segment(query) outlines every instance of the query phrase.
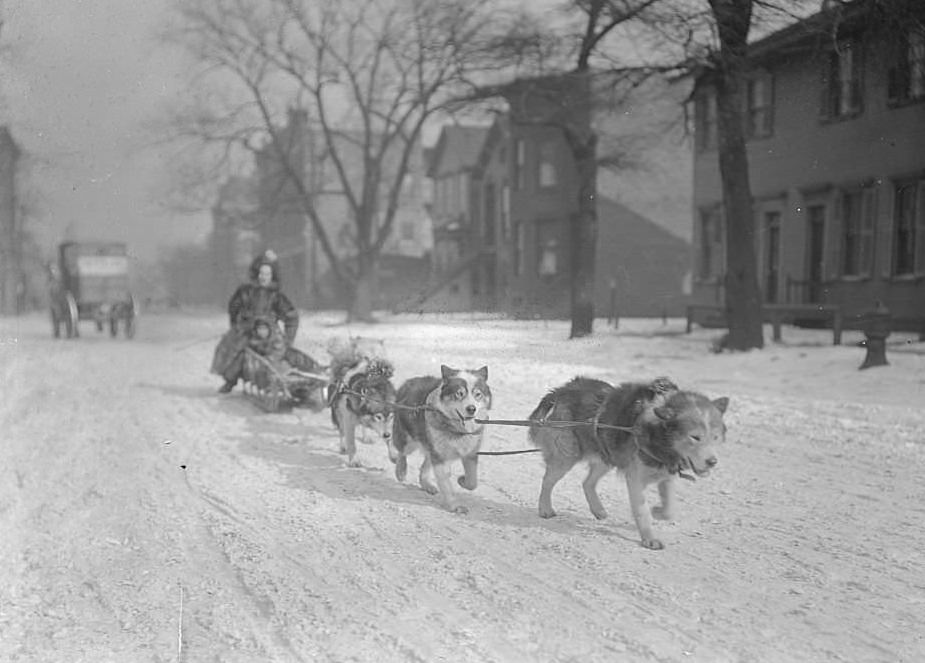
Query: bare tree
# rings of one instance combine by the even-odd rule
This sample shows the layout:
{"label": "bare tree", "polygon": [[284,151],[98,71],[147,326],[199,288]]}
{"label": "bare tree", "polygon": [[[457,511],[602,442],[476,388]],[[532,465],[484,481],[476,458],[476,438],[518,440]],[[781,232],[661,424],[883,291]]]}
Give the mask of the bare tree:
{"label": "bare tree", "polygon": [[[270,146],[283,176],[289,181],[338,282],[350,293],[348,313],[352,319],[370,319],[373,287],[380,252],[391,231],[402,187],[425,124],[439,113],[446,111],[471,83],[472,74],[492,64],[483,55],[489,43],[487,35],[498,28],[496,19],[488,10],[489,0],[262,0],[190,0],[180,5],[180,19],[170,37],[184,45],[203,66],[197,81],[223,86],[226,91],[205,97],[211,111],[201,115],[200,138],[253,148]],[[309,132],[329,164],[335,186],[350,211],[352,255],[339,255],[317,210],[314,185],[306,176],[313,166],[295,158],[303,154],[279,129],[283,114],[294,107],[304,112]]]}

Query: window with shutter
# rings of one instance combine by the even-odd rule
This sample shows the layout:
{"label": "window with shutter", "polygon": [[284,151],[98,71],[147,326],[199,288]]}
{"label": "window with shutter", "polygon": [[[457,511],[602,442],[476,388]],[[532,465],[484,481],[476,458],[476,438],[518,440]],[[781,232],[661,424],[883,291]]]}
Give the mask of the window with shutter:
{"label": "window with shutter", "polygon": [[822,104],[821,113],[824,118],[837,119],[852,117],[860,113],[863,107],[863,94],[861,72],[860,48],[856,42],[839,42],[834,50],[830,52],[825,60],[822,78]]}
{"label": "window with shutter", "polygon": [[925,100],[925,29],[917,27],[911,29],[902,39],[893,56],[893,62],[889,70],[888,79],[888,101],[894,104],[914,101]]}
{"label": "window with shutter", "polygon": [[925,179],[919,179],[902,182],[896,187],[893,220],[893,275],[902,277],[925,273]]}
{"label": "window with shutter", "polygon": [[770,74],[763,74],[748,80],[748,89],[747,100],[748,106],[746,131],[749,138],[759,138],[771,136],[773,129],[773,79]]}

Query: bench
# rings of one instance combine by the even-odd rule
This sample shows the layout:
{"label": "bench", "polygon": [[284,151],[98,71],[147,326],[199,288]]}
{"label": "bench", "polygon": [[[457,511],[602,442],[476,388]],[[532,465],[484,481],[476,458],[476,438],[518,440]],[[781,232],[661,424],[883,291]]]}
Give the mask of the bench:
{"label": "bench", "polygon": [[[830,322],[833,332],[833,345],[840,345],[843,327],[843,318],[840,306],[815,304],[762,304],[762,322],[768,322],[772,325],[773,333],[773,339],[776,343],[781,341],[781,327],[783,323],[791,323],[798,319],[812,319]],[[705,314],[716,321],[721,321],[725,326],[725,307],[721,305],[693,304],[687,306],[686,311],[687,318],[686,333],[690,333],[694,322],[699,313]]]}

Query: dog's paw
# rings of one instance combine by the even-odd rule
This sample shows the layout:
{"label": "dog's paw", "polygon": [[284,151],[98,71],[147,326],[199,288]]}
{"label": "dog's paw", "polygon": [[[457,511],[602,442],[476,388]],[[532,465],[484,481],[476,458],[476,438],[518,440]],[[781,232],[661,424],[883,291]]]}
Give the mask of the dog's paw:
{"label": "dog's paw", "polygon": [[476,489],[477,485],[477,481],[473,481],[470,486],[465,476],[459,476],[458,481],[459,485],[464,488],[471,491]]}
{"label": "dog's paw", "polygon": [[595,518],[599,520],[603,520],[607,519],[608,515],[607,511],[603,509],[591,509],[592,514]]}
{"label": "dog's paw", "polygon": [[340,445],[338,449],[338,453],[342,454],[346,454],[347,452],[346,448],[344,445]]}
{"label": "dog's paw", "polygon": [[350,458],[347,462],[347,466],[351,468],[358,468],[363,467],[361,463],[358,459],[354,458]]}
{"label": "dog's paw", "polygon": [[547,509],[541,507],[538,509],[538,513],[541,518],[547,519],[552,518],[557,516],[556,511],[551,508]]}
{"label": "dog's paw", "polygon": [[667,510],[662,506],[657,506],[652,507],[651,511],[653,518],[660,520],[667,521],[671,521],[675,520],[674,513],[672,510]]}
{"label": "dog's paw", "polygon": [[468,514],[469,510],[468,507],[461,505],[456,505],[447,508],[453,513],[464,515]]}
{"label": "dog's paw", "polygon": [[649,539],[644,537],[641,542],[644,547],[651,550],[661,550],[665,548],[664,544],[660,540],[653,538]]}
{"label": "dog's paw", "polygon": [[426,492],[431,495],[435,495],[439,493],[438,487],[434,485],[426,483],[422,483],[421,488]]}

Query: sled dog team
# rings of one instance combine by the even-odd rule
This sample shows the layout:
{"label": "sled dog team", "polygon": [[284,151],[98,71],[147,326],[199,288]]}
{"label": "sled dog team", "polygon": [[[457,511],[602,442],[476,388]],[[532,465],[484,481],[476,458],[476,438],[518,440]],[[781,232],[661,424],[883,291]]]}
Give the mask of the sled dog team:
{"label": "sled dog team", "polygon": [[[678,477],[690,480],[707,475],[718,462],[713,448],[724,440],[726,429],[723,418],[728,398],[711,400],[699,393],[680,389],[667,378],[613,385],[597,379],[577,377],[545,394],[530,415],[529,439],[542,453],[546,466],[537,506],[541,518],[555,517],[551,496],[554,486],[581,460],[590,466],[582,487],[592,514],[600,520],[608,516],[595,489],[600,479],[615,467],[624,474],[632,513],[644,547],[655,549],[664,548],[653,532],[652,517],[669,520],[675,517],[675,485]],[[464,514],[468,509],[458,502],[452,479],[452,464],[459,459],[463,472],[456,482],[470,492],[478,486],[478,457],[492,400],[487,366],[476,370],[441,367],[441,377],[412,377],[396,390],[391,381],[393,370],[389,361],[365,358],[345,370],[336,371],[329,398],[333,423],[339,432],[341,453],[346,453],[350,466],[356,466],[356,426],[365,427],[386,444],[398,481],[406,479],[408,455],[419,449],[425,456],[419,472],[419,485],[430,494],[439,495],[448,510]],[[654,483],[658,488],[661,505],[649,509],[644,490]]]}

